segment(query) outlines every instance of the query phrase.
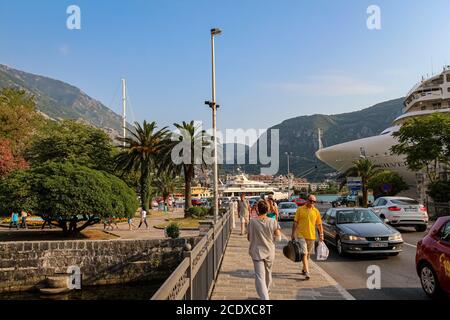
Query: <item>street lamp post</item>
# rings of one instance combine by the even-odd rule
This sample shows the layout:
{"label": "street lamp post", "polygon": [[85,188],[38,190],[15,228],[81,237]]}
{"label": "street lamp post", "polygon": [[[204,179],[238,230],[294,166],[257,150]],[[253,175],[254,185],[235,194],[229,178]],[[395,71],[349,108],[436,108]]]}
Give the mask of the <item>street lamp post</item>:
{"label": "street lamp post", "polygon": [[290,152],[285,152],[285,153],[287,156],[287,169],[288,175],[287,173],[288,181],[288,197],[289,199],[291,195],[292,185],[292,178],[290,174],[290,156],[294,153]]}
{"label": "street lamp post", "polygon": [[219,107],[216,103],[216,97],[215,60],[215,45],[214,41],[215,37],[222,33],[221,29],[215,28],[211,30],[211,52],[212,74],[212,101],[206,101],[205,104],[209,105],[212,110],[213,141],[213,171],[214,193],[214,222],[217,222],[218,218],[219,209],[218,188],[218,169],[217,146],[217,125],[216,120],[217,108]]}
{"label": "street lamp post", "polygon": [[290,152],[285,152],[285,153],[287,156],[287,171],[289,177],[290,174],[290,156],[294,153]]}

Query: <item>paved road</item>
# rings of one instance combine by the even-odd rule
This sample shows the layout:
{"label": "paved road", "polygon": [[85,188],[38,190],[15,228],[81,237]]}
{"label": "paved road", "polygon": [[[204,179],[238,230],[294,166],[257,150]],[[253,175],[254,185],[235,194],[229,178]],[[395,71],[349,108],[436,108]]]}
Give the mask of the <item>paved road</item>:
{"label": "paved road", "polygon": [[[330,247],[330,255],[327,261],[317,263],[323,269],[351,294],[357,299],[373,299],[377,300],[402,299],[412,300],[417,299],[427,299],[421,288],[420,282],[415,269],[415,255],[417,242],[426,234],[422,232],[415,232],[414,229],[404,228],[399,230],[402,234],[405,243],[403,251],[398,257],[340,257],[337,253],[334,247]],[[368,290],[366,285],[368,277],[367,268],[372,265],[376,265],[380,267],[381,273],[381,289]],[[291,235],[292,222],[281,222],[281,227],[286,235]]]}

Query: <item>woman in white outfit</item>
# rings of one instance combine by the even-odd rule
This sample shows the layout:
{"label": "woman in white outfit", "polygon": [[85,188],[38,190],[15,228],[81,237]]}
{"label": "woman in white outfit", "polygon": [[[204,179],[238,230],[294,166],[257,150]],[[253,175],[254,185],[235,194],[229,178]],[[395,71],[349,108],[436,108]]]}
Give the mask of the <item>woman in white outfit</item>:
{"label": "woman in white outfit", "polygon": [[267,217],[268,207],[267,203],[264,201],[258,201],[258,217],[250,220],[248,227],[248,233],[247,237],[250,243],[249,249],[249,253],[253,261],[255,273],[255,280],[256,290],[261,300],[269,300],[269,293],[272,282],[272,268],[275,257],[275,244],[274,240],[281,241],[281,233],[277,220]]}

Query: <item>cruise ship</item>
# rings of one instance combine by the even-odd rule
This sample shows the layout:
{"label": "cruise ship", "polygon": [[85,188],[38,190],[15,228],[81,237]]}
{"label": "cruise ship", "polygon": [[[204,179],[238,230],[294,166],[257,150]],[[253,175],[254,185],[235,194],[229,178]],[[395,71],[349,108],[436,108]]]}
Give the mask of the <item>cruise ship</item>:
{"label": "cruise ship", "polygon": [[320,149],[316,153],[316,157],[320,160],[338,171],[343,172],[352,166],[354,161],[362,157],[368,158],[375,164],[379,166],[399,173],[410,187],[416,187],[416,173],[407,169],[405,157],[391,154],[390,148],[399,142],[391,135],[395,132],[398,131],[402,124],[413,117],[418,117],[428,115],[437,112],[450,112],[450,66],[446,66],[440,74],[432,76],[431,78],[423,79],[412,88],[405,98],[402,115],[394,120],[392,126],[384,130],[380,135],[352,141]]}
{"label": "cruise ship", "polygon": [[249,180],[245,174],[241,173],[237,175],[229,178],[226,182],[219,186],[219,194],[223,197],[227,197],[227,198],[240,196],[243,192],[246,196],[259,196],[262,194],[266,194],[270,192],[274,192],[274,199],[284,199],[288,197],[288,192],[280,192],[277,188],[270,185],[261,181],[255,181]]}

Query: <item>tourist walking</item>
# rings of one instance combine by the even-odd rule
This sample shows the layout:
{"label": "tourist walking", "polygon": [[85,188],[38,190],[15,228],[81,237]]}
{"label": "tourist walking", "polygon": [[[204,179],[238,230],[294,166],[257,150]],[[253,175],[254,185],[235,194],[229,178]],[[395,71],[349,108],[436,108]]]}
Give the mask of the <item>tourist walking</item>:
{"label": "tourist walking", "polygon": [[268,195],[268,199],[266,200],[268,205],[269,211],[267,215],[267,216],[276,220],[277,222],[279,219],[279,214],[278,207],[276,203],[273,198],[274,194],[275,193],[271,192]]}
{"label": "tourist walking", "polygon": [[141,218],[140,223],[138,227],[138,229],[140,228],[143,223],[145,223],[146,227],[146,229],[148,229],[148,225],[146,220],[147,212],[142,207],[141,212]]}
{"label": "tourist walking", "polygon": [[310,195],[305,205],[298,208],[294,219],[294,223],[292,229],[292,234],[291,239],[299,242],[305,254],[302,260],[303,267],[302,272],[306,280],[310,279],[309,266],[310,255],[314,253],[316,236],[316,226],[319,231],[320,241],[324,241],[324,236],[322,222],[320,212],[315,206],[317,202],[315,195]]}
{"label": "tourist walking", "polygon": [[19,217],[18,213],[14,212],[11,215],[10,228],[9,226],[10,230],[14,225],[18,231],[19,227]]}
{"label": "tourist walking", "polygon": [[272,269],[275,257],[275,244],[274,240],[281,241],[281,232],[278,224],[276,220],[267,217],[268,207],[266,201],[258,201],[258,217],[250,220],[248,227],[248,232],[247,237],[250,243],[249,248],[249,253],[253,261],[255,274],[255,282],[256,290],[261,300],[269,300],[269,294],[272,282]]}
{"label": "tourist walking", "polygon": [[26,211],[22,210],[21,213],[21,226],[19,227],[23,228],[28,229],[27,222],[27,217],[28,215]]}
{"label": "tourist walking", "polygon": [[133,217],[128,217],[128,220],[129,230],[132,230],[137,227],[133,224]]}
{"label": "tourist walking", "polygon": [[241,235],[244,235],[246,231],[249,220],[250,205],[248,200],[245,198],[245,194],[242,193],[240,196],[240,199],[238,203],[238,215],[240,219],[241,227]]}

